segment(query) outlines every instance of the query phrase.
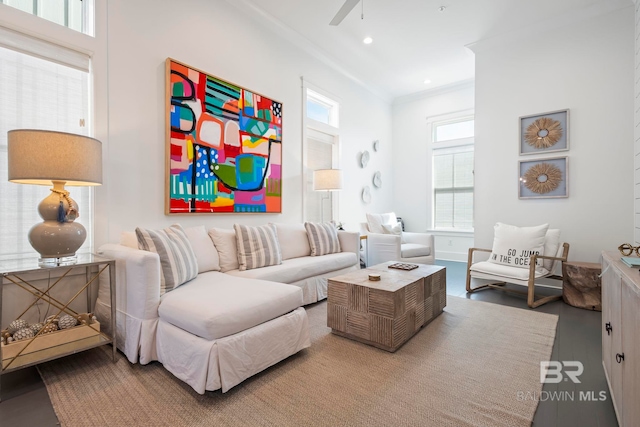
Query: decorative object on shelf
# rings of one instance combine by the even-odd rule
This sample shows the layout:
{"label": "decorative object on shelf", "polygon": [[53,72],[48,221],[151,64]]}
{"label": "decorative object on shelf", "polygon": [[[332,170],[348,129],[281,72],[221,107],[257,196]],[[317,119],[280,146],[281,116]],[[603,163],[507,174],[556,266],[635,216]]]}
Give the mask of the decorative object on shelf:
{"label": "decorative object on shelf", "polygon": [[78,320],[74,317],[70,315],[64,315],[62,316],[61,316],[58,322],[58,327],[61,329],[67,329],[75,326],[78,324]]}
{"label": "decorative object on shelf", "polygon": [[373,150],[376,152],[378,152],[380,148],[380,142],[379,140],[375,140],[374,142],[373,140]]}
{"label": "decorative object on shelf", "polygon": [[549,152],[565,151],[569,149],[569,109],[540,114],[520,117],[520,155],[538,154]]}
{"label": "decorative object on shelf", "polygon": [[36,336],[44,326],[44,324],[42,323],[36,323],[34,324],[33,324],[29,327]]}
{"label": "decorative object on shelf", "polygon": [[[320,169],[314,171],[313,178],[313,187],[314,191],[326,191],[326,199],[330,199],[330,192],[341,190],[343,185],[342,172],[340,169]],[[325,198],[323,194],[321,201],[321,222],[324,222],[324,202]]]}
{"label": "decorative object on shelf", "polygon": [[282,103],[168,58],[166,62],[166,145],[167,185],[165,191],[165,214],[180,214],[244,212],[259,213],[282,213],[282,132],[283,120]]}
{"label": "decorative object on shelf", "polygon": [[388,268],[403,270],[411,270],[415,269],[419,267],[417,264],[401,263],[394,263],[390,265],[389,264]]}
{"label": "decorative object on shelf", "polygon": [[360,166],[363,168],[365,168],[369,162],[370,160],[370,153],[366,150],[362,152],[360,156]]}
{"label": "decorative object on shelf", "polygon": [[58,316],[54,315],[49,315],[45,320],[45,324],[51,322],[56,324],[57,325],[59,319]]}
{"label": "decorative object on shelf", "polygon": [[635,250],[636,255],[640,257],[640,246],[635,247],[630,244],[626,243],[619,245],[618,249],[623,256],[631,256]]}
{"label": "decorative object on shelf", "polygon": [[368,186],[364,186],[361,196],[362,200],[365,204],[369,204],[371,201],[371,194],[370,187]]}
{"label": "decorative object on shelf", "polygon": [[377,273],[372,273],[368,275],[368,279],[371,281],[380,281],[381,279],[381,275]]}
{"label": "decorative object on shelf", "polygon": [[560,157],[519,162],[519,199],[540,198],[561,198],[568,197],[568,157]]}
{"label": "decorative object on shelf", "polygon": [[38,212],[44,221],[32,227],[28,236],[29,242],[41,256],[41,263],[46,264],[74,263],[76,259],[76,252],[85,241],[86,231],[82,225],[73,221],[78,217],[78,204],[70,198],[65,186],[93,186],[100,185],[102,181],[102,146],[100,141],[86,136],[54,131],[20,129],[8,131],[8,181],[21,184],[52,185],[51,193],[38,204]]}
{"label": "decorative object on shelf", "polygon": [[54,332],[58,330],[59,329],[57,323],[49,323],[44,326],[41,335],[42,335]]}
{"label": "decorative object on shelf", "polygon": [[18,319],[13,321],[9,324],[9,325],[7,329],[9,333],[9,334],[13,334],[19,330],[24,328],[28,328],[30,324],[26,321],[22,319]]}
{"label": "decorative object on shelf", "polygon": [[35,335],[32,330],[28,327],[26,327],[19,330],[12,334],[12,336],[15,341],[19,341],[24,339],[33,338]]}
{"label": "decorative object on shelf", "polygon": [[378,171],[374,173],[372,182],[373,182],[374,187],[379,188],[382,186],[381,172]]}

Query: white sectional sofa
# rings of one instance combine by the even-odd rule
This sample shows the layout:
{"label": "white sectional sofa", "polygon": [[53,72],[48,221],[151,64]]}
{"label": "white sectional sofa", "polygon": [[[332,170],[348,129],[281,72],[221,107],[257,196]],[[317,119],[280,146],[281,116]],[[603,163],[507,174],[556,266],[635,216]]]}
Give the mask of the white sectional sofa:
{"label": "white sectional sofa", "polygon": [[[198,261],[198,274],[196,278],[162,295],[160,291],[161,269],[159,256],[155,253],[137,249],[135,233],[123,233],[120,244],[105,244],[99,250],[100,255],[117,260],[117,330],[118,346],[132,363],[146,364],[156,360],[199,393],[220,389],[225,392],[242,381],[310,345],[307,316],[302,306],[326,298],[328,277],[358,269],[359,233],[338,232],[341,252],[322,256],[310,256],[311,251],[303,224],[275,224],[282,255],[282,264],[242,271],[238,270],[234,230],[210,229],[208,235],[203,226],[184,229]],[[103,280],[94,312],[103,325],[109,325],[110,305],[108,280]]]}

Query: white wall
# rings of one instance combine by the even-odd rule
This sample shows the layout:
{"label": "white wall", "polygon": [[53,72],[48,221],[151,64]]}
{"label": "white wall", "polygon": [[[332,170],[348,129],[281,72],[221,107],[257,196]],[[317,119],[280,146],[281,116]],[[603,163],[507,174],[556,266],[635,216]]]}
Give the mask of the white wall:
{"label": "white wall", "polygon": [[[269,25],[262,25],[223,0],[186,0],[178,2],[143,0],[134,1],[111,0],[108,4],[108,52],[109,124],[108,149],[105,153],[105,182],[97,215],[97,244],[118,240],[121,231],[132,230],[137,226],[162,227],[177,221],[186,226],[197,225],[231,227],[234,222],[253,224],[302,221],[302,157],[301,76],[323,89],[340,97],[340,128],[345,187],[340,194],[341,221],[354,222],[365,220],[364,210],[383,211],[391,208],[392,176],[391,153],[391,110],[389,104],[322,63],[270,30]],[[165,169],[165,62],[167,56],[283,102],[283,214],[226,214],[170,217],[164,215]],[[374,195],[374,203],[365,207],[358,197],[363,184],[369,182],[374,170],[380,170],[387,184]],[[376,153],[367,169],[359,170],[356,153],[366,148],[370,150],[373,139],[382,140],[382,152]]]}
{"label": "white wall", "polygon": [[[472,81],[448,88],[435,90],[397,99],[393,106],[393,127],[394,149],[393,156],[394,178],[394,198],[393,209],[405,222],[406,231],[425,232],[432,227],[432,199],[430,195],[432,174],[429,145],[430,138],[427,120],[431,118],[474,108],[474,86]],[[435,233],[435,250],[437,259],[466,261],[468,249],[473,245],[473,236],[468,233],[463,234],[449,233]]]}
{"label": "white wall", "polygon": [[[546,223],[562,230],[562,239],[571,244],[569,259],[574,260],[598,262],[601,250],[615,250],[618,245],[633,238],[633,81],[634,14],[631,6],[596,18],[545,31],[523,40],[513,38],[479,43],[474,49],[476,57],[475,234],[477,247],[492,247],[493,225],[498,221],[522,226]],[[518,116],[570,108],[570,151],[555,154],[569,156],[569,199],[518,200],[518,160],[535,156],[518,157]]]}
{"label": "white wall", "polygon": [[635,1],[635,53],[634,64],[635,74],[634,79],[635,83],[634,98],[634,174],[634,235],[635,245],[640,245],[640,50],[640,22],[640,1]]}

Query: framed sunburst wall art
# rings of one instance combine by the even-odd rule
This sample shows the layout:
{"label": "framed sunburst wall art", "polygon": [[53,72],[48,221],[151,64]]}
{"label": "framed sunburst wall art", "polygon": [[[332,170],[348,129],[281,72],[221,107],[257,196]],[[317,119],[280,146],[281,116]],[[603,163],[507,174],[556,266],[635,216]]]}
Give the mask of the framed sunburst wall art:
{"label": "framed sunburst wall art", "polygon": [[565,198],[569,196],[568,172],[568,157],[558,157],[533,160],[519,161],[519,199],[548,198]]}
{"label": "framed sunburst wall art", "polygon": [[282,103],[168,58],[166,62],[166,91],[167,173],[165,210],[167,214],[231,213],[282,213]]}
{"label": "framed sunburst wall art", "polygon": [[538,154],[551,152],[564,151],[569,150],[569,109],[528,116],[519,117],[520,133],[520,155]]}

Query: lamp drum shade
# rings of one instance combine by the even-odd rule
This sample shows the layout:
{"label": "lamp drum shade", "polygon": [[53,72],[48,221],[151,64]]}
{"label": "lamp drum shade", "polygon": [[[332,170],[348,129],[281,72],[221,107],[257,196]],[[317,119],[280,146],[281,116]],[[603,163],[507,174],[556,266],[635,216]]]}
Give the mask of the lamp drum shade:
{"label": "lamp drum shade", "polygon": [[62,132],[41,130],[22,129],[8,131],[8,179],[12,182],[25,184],[50,185],[52,181],[63,181],[69,186],[93,186],[100,185],[102,181],[102,143],[96,139],[85,136]]}
{"label": "lamp drum shade", "polygon": [[322,169],[314,171],[314,190],[319,191],[324,190],[329,191],[334,190],[338,190],[342,189],[342,171],[338,169]]}

